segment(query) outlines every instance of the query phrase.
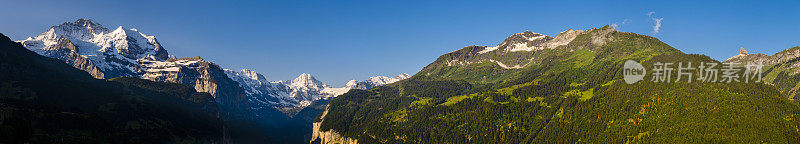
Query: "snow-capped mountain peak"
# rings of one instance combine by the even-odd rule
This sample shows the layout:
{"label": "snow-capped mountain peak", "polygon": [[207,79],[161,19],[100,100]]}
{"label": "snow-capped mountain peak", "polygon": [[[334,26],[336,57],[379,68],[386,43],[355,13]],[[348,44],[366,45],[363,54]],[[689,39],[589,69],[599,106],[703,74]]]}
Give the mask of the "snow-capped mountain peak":
{"label": "snow-capped mountain peak", "polygon": [[244,82],[248,85],[260,85],[270,83],[262,74],[255,72],[257,71],[252,71],[247,69],[243,69],[237,72],[233,70],[228,69],[224,69],[225,73],[230,77],[236,80],[236,78],[240,78],[245,81],[239,81],[241,82],[239,83]]}
{"label": "snow-capped mountain peak", "polygon": [[347,87],[355,89],[371,89],[371,88],[396,82],[405,79],[409,78],[411,76],[408,74],[404,73],[393,77],[379,76],[371,77],[366,80],[352,84],[348,83]]}
{"label": "snow-capped mountain peak", "polygon": [[289,85],[294,88],[304,88],[317,90],[321,90],[329,87],[328,85],[318,80],[311,75],[307,73],[304,73],[299,76],[291,81]]}
{"label": "snow-capped mountain peak", "polygon": [[406,79],[411,77],[409,74],[405,73],[401,74],[400,74],[392,78],[403,80],[401,79]]}
{"label": "snow-capped mountain peak", "polygon": [[357,85],[358,81],[356,80],[351,80],[347,82],[345,86],[346,87],[355,87],[353,86]]}
{"label": "snow-capped mountain peak", "polygon": [[318,80],[310,74],[306,73],[301,74],[297,78],[290,80],[286,80],[267,82],[263,75],[254,71],[244,69],[237,71],[226,69],[225,72],[232,80],[239,82],[241,87],[244,88],[250,100],[255,107],[264,107],[273,106],[283,110],[301,108],[310,104],[315,100],[325,99],[338,96],[347,92],[352,89],[367,89],[395,82],[410,77],[408,74],[401,74],[394,77],[390,77],[382,76],[372,77],[367,80],[361,81],[352,80],[347,83],[345,87],[335,88],[328,85]]}
{"label": "snow-capped mountain peak", "polygon": [[[154,36],[145,35],[137,30],[127,29],[121,26],[111,30],[96,22],[86,19],[79,19],[74,22],[66,22],[62,24],[54,26],[37,36],[19,41],[27,48],[38,53],[49,57],[58,58],[64,61],[77,61],[74,59],[88,59],[92,63],[80,62],[85,65],[75,67],[87,71],[93,71],[92,75],[98,78],[111,78],[121,76],[134,76],[139,75],[144,72],[136,60],[147,58],[151,56],[161,61],[166,60],[169,56],[167,52],[159,43]],[[67,38],[69,44],[75,47],[74,51],[58,51],[63,45],[58,44],[60,38]]]}
{"label": "snow-capped mountain peak", "polygon": [[242,69],[240,72],[246,76],[252,79],[257,80],[261,82],[267,82],[267,79],[262,74],[258,73],[255,71],[250,70],[246,69]]}
{"label": "snow-capped mountain peak", "polygon": [[105,27],[100,24],[88,19],[79,19],[74,22],[66,22],[62,24],[55,26],[51,27],[50,31],[56,34],[61,35],[69,36],[70,38],[74,38],[84,40],[91,40],[94,36],[103,34],[104,33],[109,33],[111,30]]}
{"label": "snow-capped mountain peak", "polygon": [[122,25],[113,30],[107,28],[96,22],[86,19],[79,19],[74,22],[68,22],[52,27],[47,31],[35,37],[29,37],[28,39],[20,41],[28,48],[36,51],[42,49],[46,50],[54,45],[57,40],[60,36],[66,37],[82,51],[81,55],[98,55],[104,53],[116,53],[130,59],[139,59],[151,54],[162,61],[168,58],[168,53],[157,41],[154,36],[146,35],[135,29],[125,29]]}
{"label": "snow-capped mountain peak", "polygon": [[228,77],[237,82],[244,89],[248,96],[248,99],[254,108],[286,107],[291,107],[300,104],[297,100],[289,96],[290,89],[280,81],[276,82],[270,82],[261,74],[251,70],[243,69],[239,71],[230,70],[229,68],[224,70]]}
{"label": "snow-capped mountain peak", "polygon": [[368,82],[350,81],[347,87],[333,88],[315,78],[310,74],[304,73],[292,80],[270,82],[263,75],[251,70],[243,69],[238,71],[223,69],[214,63],[204,60],[200,57],[193,57],[177,58],[169,55],[154,36],[144,34],[141,30],[118,26],[110,29],[94,21],[85,18],[53,26],[39,35],[18,41],[27,48],[41,55],[61,60],[77,68],[87,72],[98,79],[105,79],[123,76],[138,77],[154,81],[186,84],[192,86],[198,91],[210,93],[222,106],[239,110],[247,109],[257,111],[274,108],[285,109],[293,109],[305,107],[313,101],[337,96],[361,85],[361,90],[407,78],[407,74],[391,78],[385,77],[371,78]]}
{"label": "snow-capped mountain peak", "polygon": [[81,18],[72,23],[66,22],[63,24],[71,24],[77,26],[85,27],[89,29],[107,29],[100,24],[93,21],[89,19],[85,19]]}

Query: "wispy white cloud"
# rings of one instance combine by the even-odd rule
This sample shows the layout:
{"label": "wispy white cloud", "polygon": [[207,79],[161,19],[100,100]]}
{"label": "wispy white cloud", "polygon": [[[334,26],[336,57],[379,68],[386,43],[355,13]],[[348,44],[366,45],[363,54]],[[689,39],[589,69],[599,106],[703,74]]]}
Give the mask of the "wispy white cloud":
{"label": "wispy white cloud", "polygon": [[654,27],[653,28],[653,33],[656,34],[660,32],[660,28],[662,24],[661,21],[662,23],[663,18],[653,18],[653,19],[655,22],[656,23]]}
{"label": "wispy white cloud", "polygon": [[662,25],[662,23],[663,17],[659,18],[657,18],[654,16],[655,12],[649,12],[647,13],[648,17],[650,17],[655,23],[654,27],[653,25],[653,30],[652,32],[654,35],[659,33],[660,32],[660,28]]}
{"label": "wispy white cloud", "polygon": [[625,19],[621,22],[616,22],[611,24],[611,28],[612,27],[617,30],[621,30],[622,26],[631,22],[631,20],[629,19]]}

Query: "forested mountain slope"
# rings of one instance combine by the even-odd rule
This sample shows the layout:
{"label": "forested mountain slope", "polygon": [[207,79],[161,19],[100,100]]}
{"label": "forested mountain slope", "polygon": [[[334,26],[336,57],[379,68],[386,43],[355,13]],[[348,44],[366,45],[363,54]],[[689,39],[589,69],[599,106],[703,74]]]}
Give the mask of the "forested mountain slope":
{"label": "forested mountain slope", "polygon": [[[720,63],[703,55],[685,54],[653,37],[631,33],[619,32],[609,26],[585,31],[568,30],[553,38],[544,38],[540,41],[507,40],[497,47],[471,46],[444,55],[410,78],[402,81],[368,90],[353,90],[332,100],[329,104],[326,115],[316,121],[321,122],[320,131],[335,131],[345,137],[357,139],[359,143],[572,143],[580,142],[609,143],[635,142],[640,143],[723,143],[739,142],[774,143],[799,142],[798,118],[800,107],[781,95],[775,87],[766,84],[749,82],[703,82],[693,81],[653,82],[649,72],[642,81],[632,84],[624,83],[622,65],[628,60],[637,61],[649,69],[657,62]],[[527,46],[531,51],[504,49],[509,42],[516,46]]]}
{"label": "forested mountain slope", "polygon": [[798,58],[800,58],[800,47],[793,47],[774,54],[770,56],[765,54],[757,53],[759,54],[750,54],[742,48],[740,54],[726,60],[726,62],[738,63],[744,65],[748,64],[760,63],[764,65],[761,71],[765,83],[775,86],[784,96],[797,103],[796,97],[800,88],[800,75],[797,75],[800,70],[800,62],[798,62]]}

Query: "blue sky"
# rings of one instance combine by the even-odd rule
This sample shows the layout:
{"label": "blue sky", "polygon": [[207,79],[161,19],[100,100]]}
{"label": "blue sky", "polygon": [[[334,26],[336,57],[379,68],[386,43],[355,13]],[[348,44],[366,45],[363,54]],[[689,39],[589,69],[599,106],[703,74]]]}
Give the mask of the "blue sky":
{"label": "blue sky", "polygon": [[[363,1],[292,0],[280,1],[167,1],[153,0],[131,1],[74,1],[2,0],[3,5],[0,9],[0,32],[17,40],[37,35],[51,26],[81,18],[92,19],[108,27],[136,28],[144,33],[155,36],[170,53],[179,57],[201,56],[228,69],[253,69],[267,76],[269,80],[291,79],[303,73],[309,73],[329,84],[341,86],[350,79],[363,80],[371,76],[382,75],[392,76],[401,73],[413,74],[443,54],[470,45],[496,45],[511,34],[527,30],[553,36],[567,29],[586,29],[614,24],[619,25],[619,30],[654,36],[684,52],[704,54],[720,61],[737,54],[740,46],[753,53],[764,53],[769,55],[794,46],[800,46],[800,1],[609,1],[605,2],[552,0],[546,1],[378,1],[371,0]],[[662,19],[658,34],[654,32],[655,19]]]}

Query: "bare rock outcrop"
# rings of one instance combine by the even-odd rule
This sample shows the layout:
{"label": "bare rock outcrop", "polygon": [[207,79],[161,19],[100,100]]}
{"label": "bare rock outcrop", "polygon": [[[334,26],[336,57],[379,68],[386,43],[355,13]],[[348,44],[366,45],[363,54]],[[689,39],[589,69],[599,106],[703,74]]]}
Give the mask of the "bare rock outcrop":
{"label": "bare rock outcrop", "polygon": [[322,130],[320,129],[321,125],[324,120],[323,118],[327,115],[328,111],[327,106],[326,109],[322,114],[320,117],[322,120],[318,122],[314,122],[313,124],[313,128],[311,140],[309,143],[316,144],[357,144],[359,140],[341,136],[340,134],[331,129],[332,130]]}

